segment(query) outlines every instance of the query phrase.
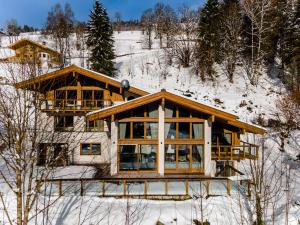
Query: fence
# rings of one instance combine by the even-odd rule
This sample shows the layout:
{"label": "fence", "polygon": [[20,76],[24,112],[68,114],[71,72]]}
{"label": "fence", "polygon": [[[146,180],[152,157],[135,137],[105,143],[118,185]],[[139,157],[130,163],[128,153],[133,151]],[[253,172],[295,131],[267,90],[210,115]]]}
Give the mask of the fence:
{"label": "fence", "polygon": [[138,178],[110,178],[108,179],[57,179],[42,181],[40,181],[42,186],[41,191],[48,196],[89,196],[112,197],[124,197],[155,198],[185,198],[197,196],[226,195],[234,194],[242,190],[245,191],[248,185],[241,185],[237,182],[226,178],[211,178],[207,179],[203,178],[145,178],[146,179]]}

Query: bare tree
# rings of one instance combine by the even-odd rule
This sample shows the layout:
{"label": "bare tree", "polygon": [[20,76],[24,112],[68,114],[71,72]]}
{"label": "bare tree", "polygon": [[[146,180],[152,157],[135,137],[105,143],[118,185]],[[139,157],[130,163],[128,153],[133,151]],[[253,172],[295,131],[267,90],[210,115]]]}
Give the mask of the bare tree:
{"label": "bare tree", "polygon": [[268,0],[246,0],[242,2],[242,7],[247,17],[250,21],[251,28],[249,32],[251,39],[249,48],[250,48],[251,55],[249,59],[243,60],[246,68],[246,73],[252,85],[258,85],[259,79],[263,72],[264,68],[263,69],[264,61],[264,57],[266,53],[262,48],[263,42],[264,42],[268,32],[270,32],[271,27],[267,18],[268,13],[272,10],[272,1]]}
{"label": "bare tree", "polygon": [[121,32],[122,28],[122,16],[120,12],[116,12],[114,17],[115,19],[114,23],[115,25],[115,30],[119,33]]}
{"label": "bare tree", "polygon": [[16,41],[17,39],[17,38],[21,32],[20,26],[18,24],[17,20],[13,19],[12,19],[6,22],[6,31],[9,37],[9,42],[12,43]]}
{"label": "bare tree", "polygon": [[[14,86],[22,80],[32,79],[38,75],[38,67],[34,64],[27,64],[6,64],[5,70],[7,73],[8,85],[0,85],[0,140],[1,146],[0,155],[0,159],[3,163],[0,169],[1,178],[15,198],[16,204],[16,211],[7,211],[6,215],[8,221],[14,221],[16,218],[16,224],[21,225],[26,225],[36,217],[36,215],[42,213],[51,203],[45,205],[41,207],[35,208],[39,198],[43,180],[49,178],[52,174],[57,163],[66,166],[68,157],[68,151],[73,151],[58,143],[75,143],[76,138],[69,134],[60,134],[53,131],[53,120],[40,111],[39,93],[34,91],[18,89]],[[0,201],[4,206],[7,210],[9,202]],[[61,147],[59,153],[53,149],[58,145]],[[48,155],[46,158],[40,157],[44,154]],[[44,166],[36,166],[42,163]]]}
{"label": "bare tree", "polygon": [[298,92],[294,92],[286,95],[280,98],[276,103],[276,111],[274,114],[276,120],[270,120],[269,126],[271,126],[278,134],[278,136],[280,140],[280,151],[285,151],[285,144],[287,140],[291,137],[292,132],[298,129],[300,129],[300,99],[299,94]]}
{"label": "bare tree", "polygon": [[197,22],[198,20],[197,11],[190,9],[188,6],[184,5],[179,9],[179,22],[177,25],[177,32],[173,42],[172,43],[171,51],[169,52],[178,62],[181,66],[185,67],[189,67],[191,64],[191,59],[194,53],[195,48],[196,36]]}
{"label": "bare tree", "polygon": [[84,67],[85,65],[85,53],[86,45],[85,47],[86,39],[85,31],[86,29],[86,24],[83,22],[77,22],[76,26],[75,24],[76,43],[76,47],[78,51],[79,49],[79,56],[81,60],[81,66]]}
{"label": "bare tree", "polygon": [[221,44],[220,55],[223,60],[223,64],[225,69],[225,72],[228,77],[230,82],[233,83],[233,78],[236,67],[237,62],[239,58],[239,54],[241,50],[241,42],[242,22],[240,12],[240,7],[238,3],[230,3],[224,10],[222,17],[220,21],[221,27],[221,36],[220,34]]}
{"label": "bare tree", "polygon": [[148,49],[152,49],[153,42],[152,39],[152,35],[154,28],[154,14],[152,9],[147,9],[143,14],[141,18],[141,23],[143,27],[145,34],[145,39],[144,41],[145,45]]}
{"label": "bare tree", "polygon": [[[248,193],[251,195],[246,199],[252,207],[249,207],[250,213],[252,217],[250,216],[249,224],[261,225],[265,224],[269,215],[268,209],[273,207],[273,212],[279,209],[280,205],[274,204],[274,201],[278,201],[283,198],[283,191],[284,172],[281,167],[282,159],[280,154],[274,154],[275,146],[271,146],[267,147],[265,145],[266,141],[265,137],[260,140],[260,147],[258,158],[257,160],[250,160],[247,162],[243,162],[242,165],[245,166],[246,175],[250,178],[251,185]],[[254,218],[254,222],[253,223],[252,218]]]}
{"label": "bare tree", "polygon": [[70,4],[66,3],[64,8],[63,10],[61,6],[58,2],[51,10],[48,14],[45,30],[47,34],[51,35],[54,39],[56,44],[56,47],[59,51],[62,57],[62,62],[61,67],[62,67],[66,64],[66,60],[67,56],[70,57],[70,36],[73,31],[74,21],[74,14],[73,12]]}

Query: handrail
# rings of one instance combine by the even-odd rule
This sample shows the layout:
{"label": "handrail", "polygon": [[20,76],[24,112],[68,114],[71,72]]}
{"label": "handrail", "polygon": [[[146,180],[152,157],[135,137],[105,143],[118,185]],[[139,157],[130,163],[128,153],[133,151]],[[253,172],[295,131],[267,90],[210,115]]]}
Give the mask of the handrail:
{"label": "handrail", "polygon": [[92,100],[80,99],[40,99],[41,104],[40,105],[41,110],[54,110],[58,109],[73,110],[82,110],[99,109],[113,105],[111,99],[96,99]]}
{"label": "handrail", "polygon": [[238,159],[244,159],[249,158],[253,159],[254,158],[256,159],[258,155],[258,150],[259,146],[257,145],[241,141],[242,144],[232,145],[224,145],[216,144],[211,145],[211,150],[213,159],[214,158],[221,159],[225,157],[225,158],[236,159],[238,156]]}
{"label": "handrail", "polygon": [[[82,196],[86,194],[93,193],[99,196],[107,197],[122,196],[138,196],[143,198],[160,197],[177,197],[184,198],[193,196],[198,193],[194,188],[195,186],[190,182],[199,181],[204,186],[204,190],[208,196],[211,195],[219,195],[219,188],[215,189],[214,190],[212,181],[219,181],[223,188],[222,194],[231,195],[231,181],[229,178],[219,177],[150,177],[146,178],[140,177],[133,177],[129,178],[121,177],[108,177],[96,179],[97,178],[59,179],[61,178],[40,180],[37,181],[41,187],[45,184],[44,188],[45,192],[47,188],[47,184],[51,184],[50,189],[52,189],[52,184],[58,185],[53,194],[57,194],[60,196],[67,194],[74,194],[78,193]],[[179,192],[174,193],[174,186],[169,186],[173,182],[181,182],[183,185]],[[96,188],[96,191],[86,189],[87,185],[97,182],[100,188]],[[157,189],[158,188],[152,189],[150,183],[161,182],[161,188]],[[130,185],[138,185],[140,189],[136,192],[130,192]],[[111,184],[117,184],[118,188],[116,192],[108,189]],[[77,187],[74,193],[74,189],[71,187]],[[67,186],[63,186],[66,182]],[[81,186],[73,186],[77,184]]]}

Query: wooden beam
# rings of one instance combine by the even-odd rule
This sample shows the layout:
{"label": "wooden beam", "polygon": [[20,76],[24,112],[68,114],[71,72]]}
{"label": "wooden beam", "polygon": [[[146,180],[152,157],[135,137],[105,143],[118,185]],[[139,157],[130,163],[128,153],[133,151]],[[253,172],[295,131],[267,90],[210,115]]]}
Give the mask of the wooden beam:
{"label": "wooden beam", "polygon": [[215,122],[215,116],[213,115],[211,115],[208,119],[209,122]]}

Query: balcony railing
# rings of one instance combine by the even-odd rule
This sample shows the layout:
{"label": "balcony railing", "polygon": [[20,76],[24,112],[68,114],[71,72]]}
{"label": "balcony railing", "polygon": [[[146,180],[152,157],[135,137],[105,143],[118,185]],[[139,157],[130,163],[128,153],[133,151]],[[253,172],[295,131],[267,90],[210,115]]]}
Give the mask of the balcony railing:
{"label": "balcony railing", "polygon": [[110,100],[79,100],[67,99],[69,100],[62,99],[48,100],[50,99],[44,100],[45,99],[41,100],[40,99],[41,106],[40,104],[40,109],[44,111],[60,110],[67,111],[87,111],[105,108],[106,107],[112,106],[112,101]]}
{"label": "balcony railing", "polygon": [[222,145],[220,144],[216,145],[212,145],[212,159],[222,160],[223,159],[230,160],[234,160],[253,159],[257,159],[258,155],[258,145],[256,145],[241,141],[241,145]]}

